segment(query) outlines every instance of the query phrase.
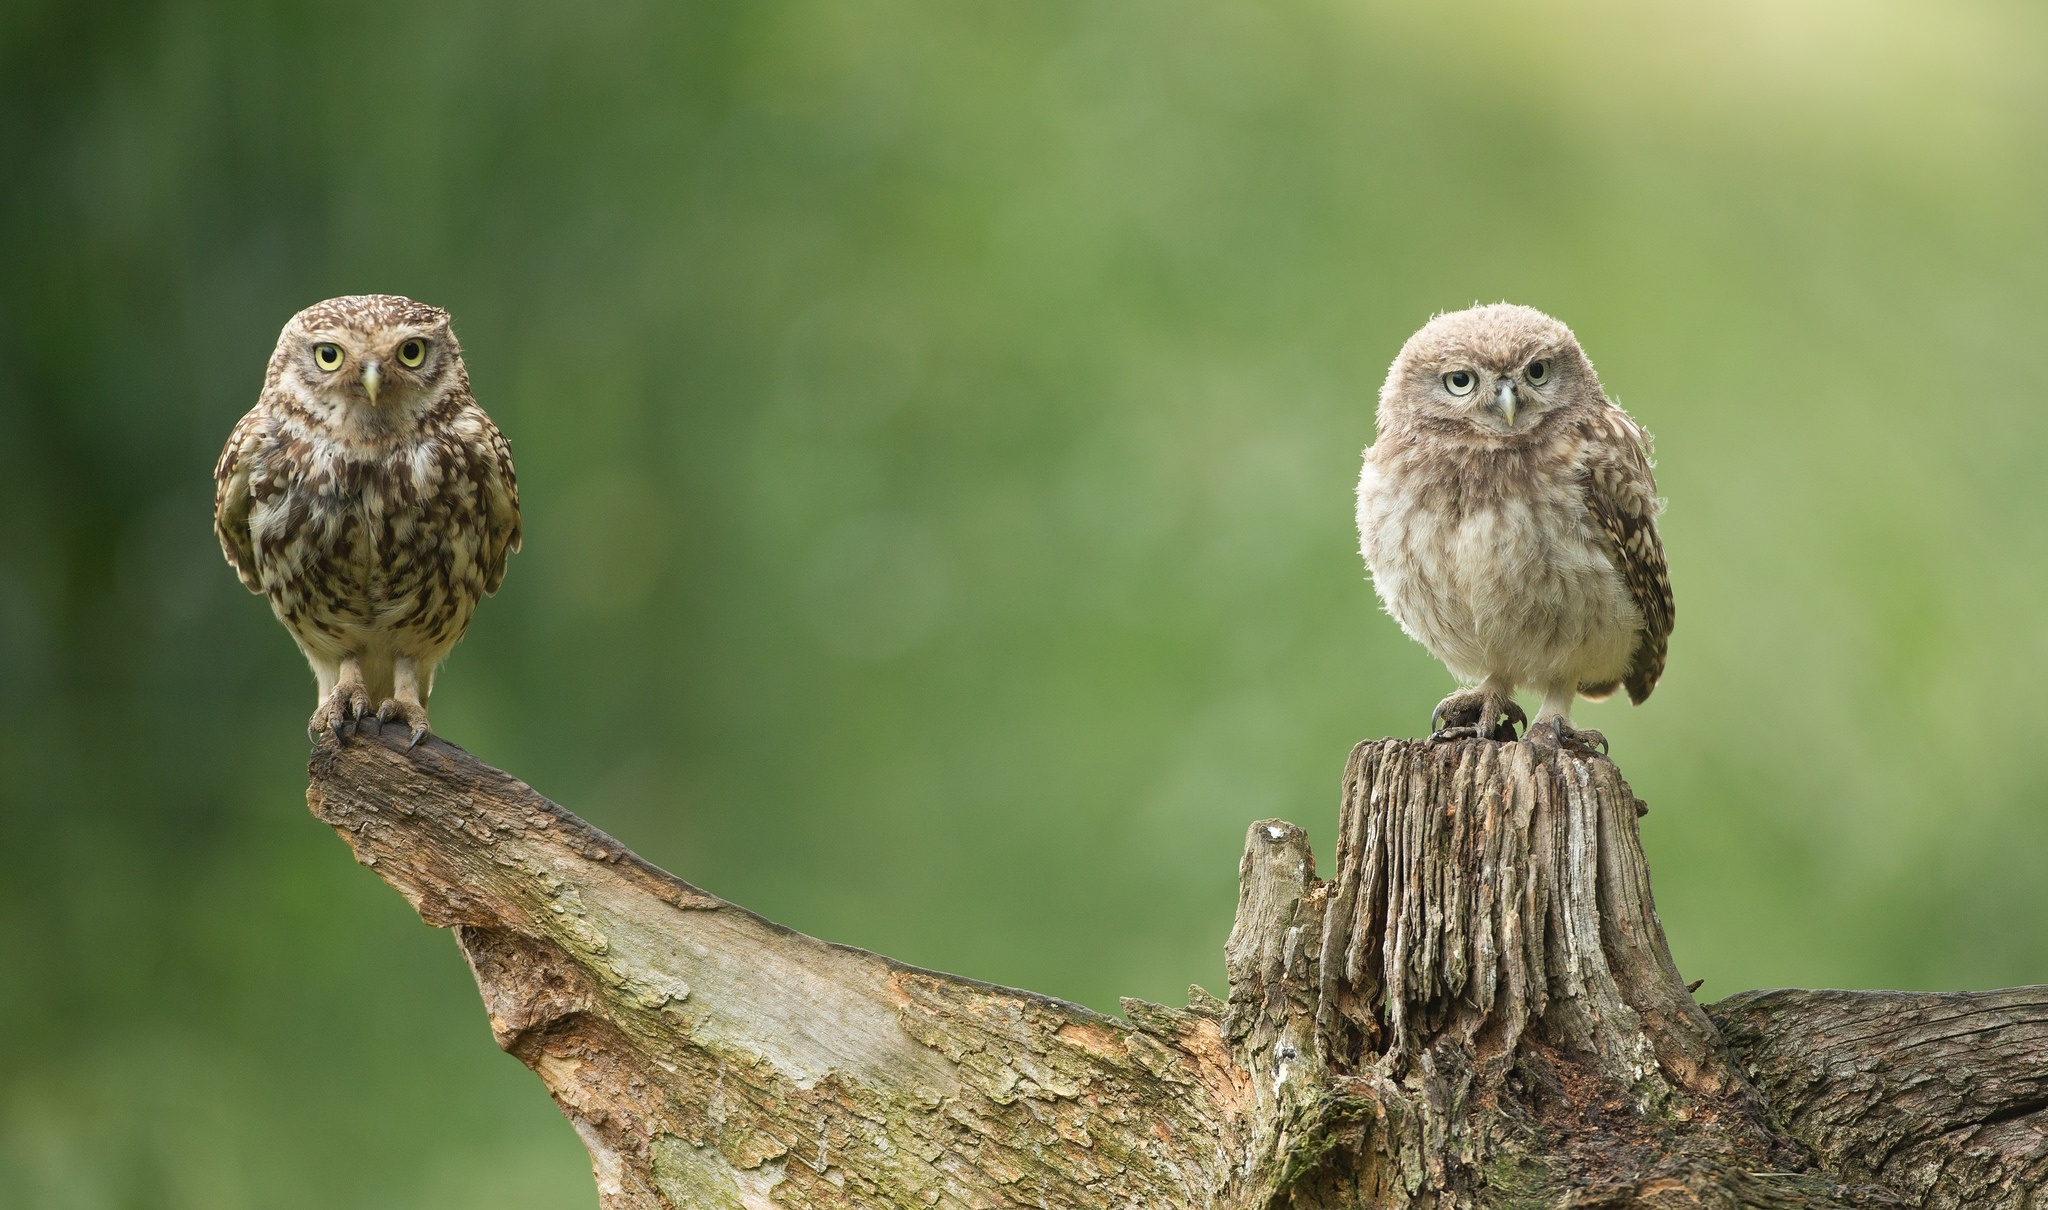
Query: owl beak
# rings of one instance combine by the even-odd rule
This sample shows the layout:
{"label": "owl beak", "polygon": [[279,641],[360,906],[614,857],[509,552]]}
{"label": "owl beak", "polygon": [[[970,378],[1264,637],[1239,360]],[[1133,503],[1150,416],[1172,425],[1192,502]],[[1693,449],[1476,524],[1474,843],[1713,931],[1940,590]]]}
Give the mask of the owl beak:
{"label": "owl beak", "polygon": [[375,405],[381,382],[379,362],[372,360],[365,364],[362,374],[362,384],[370,402]]}
{"label": "owl beak", "polygon": [[1518,409],[1518,398],[1515,383],[1510,379],[1503,379],[1498,386],[1493,408],[1503,419],[1509,427],[1513,427]]}

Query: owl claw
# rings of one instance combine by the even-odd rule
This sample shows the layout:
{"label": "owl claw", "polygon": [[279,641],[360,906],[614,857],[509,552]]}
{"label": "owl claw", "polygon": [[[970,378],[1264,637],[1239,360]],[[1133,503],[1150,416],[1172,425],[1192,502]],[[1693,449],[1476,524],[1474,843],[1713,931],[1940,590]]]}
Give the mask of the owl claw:
{"label": "owl claw", "polygon": [[1558,716],[1540,721],[1529,730],[1529,740],[1544,752],[1553,754],[1561,748],[1569,748],[1588,755],[1598,754],[1604,757],[1609,755],[1609,744],[1605,736],[1597,730],[1574,728]]}
{"label": "owl claw", "polygon": [[331,731],[337,744],[343,743],[351,727],[359,728],[361,723],[369,716],[370,705],[367,691],[361,683],[345,681],[335,687],[309,721],[308,734],[311,742],[318,743],[323,732]]}
{"label": "owl claw", "polygon": [[375,716],[380,725],[394,721],[402,722],[410,728],[410,735],[405,750],[410,752],[429,732],[426,710],[421,705],[398,698],[385,700],[379,707]]}
{"label": "owl claw", "polygon": [[1473,737],[1511,743],[1518,738],[1517,727],[1526,728],[1528,721],[1526,713],[1511,697],[1476,689],[1453,693],[1438,704],[1431,716],[1432,742]]}

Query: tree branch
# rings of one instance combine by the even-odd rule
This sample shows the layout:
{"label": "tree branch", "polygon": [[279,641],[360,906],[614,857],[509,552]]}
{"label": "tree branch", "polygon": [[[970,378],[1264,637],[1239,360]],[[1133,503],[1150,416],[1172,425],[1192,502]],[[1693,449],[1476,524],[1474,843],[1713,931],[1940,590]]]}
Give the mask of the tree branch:
{"label": "tree branch", "polygon": [[1988,992],[1940,994],[1888,992],[1778,990],[1741,993],[1711,1007],[1710,1013],[1739,1052],[1787,1131],[1811,1147],[1822,1163],[1854,1180],[1884,1182],[1927,1210],[2020,1210],[2035,1205],[2048,1181],[2048,987],[2036,986]]}
{"label": "tree branch", "polygon": [[758,1207],[781,1206],[1072,1204],[1078,1189],[1095,1205],[1202,1205],[1212,1197],[1217,1143],[1246,1090],[1221,1041],[1214,1010],[1134,1006],[1130,1026],[1066,1002],[913,968],[851,947],[827,944],[775,925],[672,877],[512,778],[437,740],[404,755],[393,741],[365,735],[315,751],[308,806],[433,925],[453,927],[475,973],[497,1043],[536,1071],[589,1148],[604,1207]]}
{"label": "tree branch", "polygon": [[[1250,827],[1228,960],[1228,1005],[1195,988],[1186,1009],[1123,1001],[1128,1024],[1058,1000],[918,969],[788,931],[666,874],[516,780],[435,739],[407,754],[393,738],[365,734],[315,749],[308,805],[431,924],[453,928],[476,976],[496,1041],[537,1073],[588,1146],[605,1208],[932,1207],[1742,1206],[1775,1207],[2020,1205],[2043,1182],[2040,1123],[2048,1077],[2039,1067],[2048,992],[1874,1000],[1847,993],[1759,993],[1715,1007],[1727,1036],[1690,1000],[1664,943],[1634,822],[1641,806],[1610,763],[1522,744],[1381,742],[1359,745],[1347,769],[1335,878],[1322,882],[1301,829],[1274,819]],[[1995,1078],[1963,1078],[1964,1062],[1996,1066]]]}

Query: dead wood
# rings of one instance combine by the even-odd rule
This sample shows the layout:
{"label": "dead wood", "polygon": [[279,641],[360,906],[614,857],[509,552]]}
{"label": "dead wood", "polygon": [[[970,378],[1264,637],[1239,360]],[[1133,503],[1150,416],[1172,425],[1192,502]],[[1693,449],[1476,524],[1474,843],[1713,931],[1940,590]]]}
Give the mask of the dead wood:
{"label": "dead wood", "polygon": [[1780,990],[1742,993],[1709,1009],[1767,1097],[1777,1121],[1831,1169],[1853,1180],[1884,1183],[1924,1210],[2020,1210],[2041,1205],[2048,1183],[2048,986],[1985,992],[1941,994],[1893,992]]}
{"label": "dead wood", "polygon": [[[315,749],[308,806],[433,925],[452,927],[477,979],[497,1043],[534,1069],[588,1146],[606,1210],[681,1207],[974,1207],[1729,1206],[2020,1206],[2043,1183],[2038,1111],[2048,1100],[2048,1074],[2038,1069],[2048,997],[1858,999],[1847,993],[1761,993],[1717,1005],[1722,1029],[1692,1002],[1665,947],[1635,826],[1640,804],[1609,762],[1517,743],[1361,743],[1347,768],[1335,876],[1320,881],[1303,832],[1279,820],[1251,825],[1228,958],[1228,1004],[1194,988],[1184,1009],[1125,1000],[1123,1022],[1070,1003],[907,966],[791,932],[675,879],[509,776],[436,739],[407,754],[396,737],[362,735]],[[1969,1062],[1996,1062],[2000,1076],[1954,1083]]]}

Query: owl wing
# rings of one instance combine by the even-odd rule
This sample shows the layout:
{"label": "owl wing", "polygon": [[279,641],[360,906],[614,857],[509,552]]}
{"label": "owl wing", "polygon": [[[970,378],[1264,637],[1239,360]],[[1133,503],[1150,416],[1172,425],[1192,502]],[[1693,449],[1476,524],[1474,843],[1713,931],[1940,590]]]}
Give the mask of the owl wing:
{"label": "owl wing", "polygon": [[1664,670],[1669,636],[1674,626],[1675,608],[1665,555],[1655,522],[1660,507],[1651,468],[1647,435],[1615,407],[1594,422],[1597,431],[1583,473],[1583,488],[1588,509],[1603,531],[1609,552],[1645,622],[1623,680],[1632,702],[1639,704],[1649,696]]}
{"label": "owl wing", "polygon": [[233,429],[215,468],[216,491],[214,527],[225,557],[249,591],[261,593],[263,589],[257,573],[251,532],[249,527],[251,458],[262,437],[265,409],[260,405],[243,416]]}
{"label": "owl wing", "polygon": [[495,594],[502,584],[510,555],[519,551],[523,542],[516,477],[508,442],[487,415],[478,407],[474,412],[481,422],[482,436],[480,447],[481,479],[486,509],[486,529],[482,560],[485,594]]}

